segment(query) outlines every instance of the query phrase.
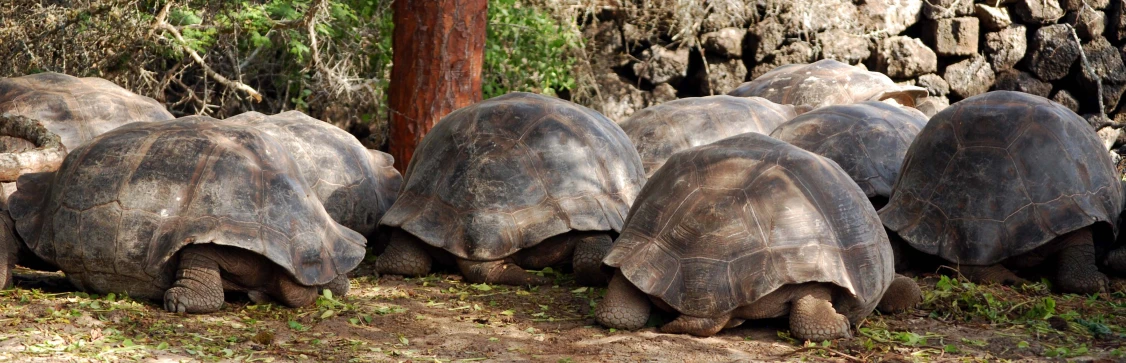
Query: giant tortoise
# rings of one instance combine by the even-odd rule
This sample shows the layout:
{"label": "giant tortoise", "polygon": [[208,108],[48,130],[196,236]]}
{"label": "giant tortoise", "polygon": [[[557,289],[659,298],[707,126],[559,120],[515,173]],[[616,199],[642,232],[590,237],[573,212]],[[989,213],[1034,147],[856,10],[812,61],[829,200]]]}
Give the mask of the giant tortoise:
{"label": "giant tortoise", "polygon": [[780,124],[798,115],[793,106],[777,104],[760,97],[736,97],[724,95],[679,99],[654,105],[637,112],[620,124],[638,151],[647,175],[651,175],[675,152],[716,141],[731,136],[748,132],[768,134]]}
{"label": "giant tortoise", "polygon": [[1123,200],[1123,189],[1110,159],[1096,134],[1082,118],[1059,104],[1038,96],[1013,91],[994,91],[965,99],[935,115],[921,131],[909,149],[889,202],[879,213],[886,227],[913,249],[938,257],[957,265],[962,274],[974,281],[1011,283],[1023,281],[1007,268],[1026,268],[1046,263],[1055,270],[1052,282],[1064,292],[1095,293],[1107,287],[1107,278],[1096,267],[1096,254],[1103,255],[1113,244]]}
{"label": "giant tortoise", "polygon": [[[346,274],[364,258],[366,241],[360,234],[335,223],[300,173],[301,169],[281,141],[251,125],[219,121],[208,117],[188,117],[166,122],[129,124],[101,135],[69,152],[58,171],[20,176],[18,189],[8,203],[17,234],[37,257],[60,268],[78,289],[100,293],[117,292],[144,299],[163,299],[166,310],[195,313],[215,311],[222,306],[225,291],[246,291],[255,302],[271,298],[293,307],[313,302],[322,286],[340,295],[348,290]],[[8,248],[18,248],[10,230],[1,231]]]}
{"label": "giant tortoise", "polygon": [[890,99],[904,106],[914,107],[928,95],[926,90],[920,87],[896,84],[886,75],[829,59],[825,59],[809,64],[791,64],[778,67],[753,80],[744,83],[727,95],[746,97],[755,96],[765,98],[776,103],[809,106],[815,108],[839,104],[847,104],[869,100],[878,101]]}
{"label": "giant tortoise", "polygon": [[410,161],[398,199],[379,224],[390,230],[391,243],[374,264],[378,273],[416,276],[428,273],[434,261],[448,265],[455,264],[469,281],[508,284],[549,284],[553,280],[527,272],[524,268],[540,268],[572,261],[576,278],[583,284],[599,284],[605,281],[600,262],[621,227],[629,207],[645,180],[641,161],[625,133],[617,125],[596,111],[559,99],[526,93],[511,93],[456,110],[442,119],[424,138]]}
{"label": "giant tortoise", "polygon": [[823,107],[801,115],[775,128],[769,135],[773,137],[830,159],[843,168],[861,188],[877,210],[886,204],[908,148],[918,133],[927,123],[927,117],[917,110],[877,101],[865,101],[858,103]]}
{"label": "giant tortoise", "polygon": [[269,116],[256,112],[249,112],[225,119],[222,121],[238,123],[261,130],[271,135],[289,151],[306,183],[315,193],[334,220],[346,227],[371,238],[384,212],[391,208],[402,182],[402,177],[393,166],[392,155],[380,151],[367,149],[352,135],[340,128],[306,115],[298,111],[289,111]]}
{"label": "giant tortoise", "polygon": [[0,114],[6,123],[11,117],[21,116],[34,120],[61,138],[61,144],[42,144],[36,134],[11,130],[0,130],[0,175],[0,181],[9,184],[3,186],[5,197],[14,191],[14,182],[21,173],[51,171],[57,168],[66,150],[75,148],[100,134],[128,123],[169,120],[175,118],[164,107],[153,99],[135,94],[101,78],[78,78],[60,73],[48,72],[11,78],[0,78]]}
{"label": "giant tortoise", "polygon": [[619,238],[603,263],[617,270],[603,301],[596,307],[595,316],[602,325],[622,329],[638,329],[646,323],[652,305],[681,315],[660,329],[664,332],[711,336],[723,328],[740,325],[744,320],[789,316],[792,333],[800,339],[823,340],[849,336],[849,325],[867,316],[879,304],[882,311],[893,311],[909,307],[921,299],[921,292],[912,279],[894,275],[892,250],[875,211],[857,185],[835,162],[765,135],[746,133],[676,153],[654,174],[638,196]]}

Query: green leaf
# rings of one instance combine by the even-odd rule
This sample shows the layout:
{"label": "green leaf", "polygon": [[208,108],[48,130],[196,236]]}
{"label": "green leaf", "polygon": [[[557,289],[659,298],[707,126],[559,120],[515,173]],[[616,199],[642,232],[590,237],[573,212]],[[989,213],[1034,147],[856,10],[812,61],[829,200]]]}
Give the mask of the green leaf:
{"label": "green leaf", "polygon": [[951,344],[948,344],[943,347],[944,352],[949,353],[958,353],[961,351],[956,346]]}
{"label": "green leaf", "polygon": [[330,310],[326,310],[320,315],[320,319],[326,319],[334,315],[335,314],[334,310],[328,309]]}

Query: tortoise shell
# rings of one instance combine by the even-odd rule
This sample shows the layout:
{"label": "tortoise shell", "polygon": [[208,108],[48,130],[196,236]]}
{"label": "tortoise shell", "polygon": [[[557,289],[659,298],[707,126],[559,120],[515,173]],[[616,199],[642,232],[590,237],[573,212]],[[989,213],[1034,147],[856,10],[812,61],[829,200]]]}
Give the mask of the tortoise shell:
{"label": "tortoise shell", "polygon": [[846,171],[870,199],[878,203],[875,208],[879,208],[887,201],[908,148],[915,137],[927,122],[926,116],[917,110],[876,101],[866,101],[856,104],[828,106],[811,111],[782,124],[771,132],[770,136],[833,160]]}
{"label": "tortoise shell", "polygon": [[620,124],[638,151],[647,175],[652,175],[673,153],[693,147],[713,142],[728,137],[748,132],[767,134],[777,126],[797,115],[793,106],[776,104],[760,97],[736,97],[724,95],[678,99],[648,107],[634,114]]}
{"label": "tortoise shell", "polygon": [[630,212],[626,225],[603,263],[616,268],[639,289],[684,314],[695,316],[718,316],[755,301],[785,285],[812,282],[830,282],[852,296],[835,302],[837,310],[855,322],[870,313],[894,278],[892,250],[874,209],[850,177],[833,161],[764,135],[748,132],[674,154],[645,185]]}
{"label": "tortoise shell", "polygon": [[728,94],[733,96],[748,97],[753,96],[762,97],[776,103],[809,106],[815,108],[839,104],[847,104],[871,100],[876,101],[892,99],[902,105],[914,107],[928,94],[924,88],[896,84],[886,75],[829,59],[824,59],[810,64],[791,64],[778,67],[749,82],[744,83]]}
{"label": "tortoise shell", "polygon": [[80,78],[58,73],[48,72],[11,78],[0,78],[0,114],[6,113],[18,115],[41,121],[48,130],[60,136],[64,146],[71,150],[101,134],[128,123],[170,120],[174,118],[161,104],[151,98],[135,94],[107,80],[94,77]]}
{"label": "tortoise shell", "polygon": [[308,186],[312,188],[330,215],[337,222],[366,236],[372,235],[384,213],[394,202],[402,182],[402,177],[393,166],[393,156],[380,151],[367,149],[352,135],[338,127],[316,119],[297,111],[289,111],[269,116],[256,112],[248,112],[223,120],[258,129],[271,135],[286,148],[297,165]]}
{"label": "tortoise shell", "polygon": [[97,292],[124,291],[135,297],[159,299],[175,279],[173,256],[187,244],[206,243],[237,247],[260,254],[290,273],[300,284],[321,285],[354,268],[364,258],[366,241],[360,234],[335,223],[300,175],[300,170],[282,143],[266,133],[245,125],[231,124],[200,116],[159,123],[135,123],[110,131],[73,150],[55,173],[28,174],[21,177],[9,205],[18,233],[31,251],[44,260],[59,267],[78,288]]}
{"label": "tortoise shell", "polygon": [[640,159],[626,135],[615,123],[593,110],[559,99],[528,93],[511,93],[459,109],[444,117],[423,139],[413,155],[404,177],[404,184],[396,202],[384,216],[379,225],[400,228],[430,245],[441,248],[460,258],[472,260],[496,260],[537,244],[550,237],[570,231],[619,231],[630,205],[646,179]]}
{"label": "tortoise shell", "polygon": [[909,149],[888,205],[879,212],[884,224],[916,249],[959,264],[990,265],[1032,250],[1061,235],[1090,225],[1100,225],[1094,232],[1108,234],[1108,238],[1096,238],[1096,245],[1114,240],[1123,199],[1123,190],[1110,158],[1096,134],[1080,116],[1058,104],[1038,96],[1013,91],[994,91],[965,99],[936,114],[921,131]]}

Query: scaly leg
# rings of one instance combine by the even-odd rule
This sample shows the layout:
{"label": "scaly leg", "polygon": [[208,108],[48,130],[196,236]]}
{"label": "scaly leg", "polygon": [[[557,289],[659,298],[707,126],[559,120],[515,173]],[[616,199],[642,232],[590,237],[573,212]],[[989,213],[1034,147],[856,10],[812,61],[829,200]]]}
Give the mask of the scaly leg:
{"label": "scaly leg", "polygon": [[601,325],[611,328],[629,330],[634,330],[643,328],[648,319],[652,305],[647,295],[636,287],[618,271],[611,279],[605,296],[595,309],[595,318]]}

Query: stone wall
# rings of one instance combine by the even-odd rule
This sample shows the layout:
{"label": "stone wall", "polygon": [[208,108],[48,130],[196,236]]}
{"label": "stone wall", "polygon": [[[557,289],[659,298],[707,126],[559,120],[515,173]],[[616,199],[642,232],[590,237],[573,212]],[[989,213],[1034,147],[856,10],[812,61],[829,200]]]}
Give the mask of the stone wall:
{"label": "stone wall", "polygon": [[[1126,88],[1126,68],[1123,63],[1126,44],[1126,0],[817,0],[701,1],[700,24],[693,33],[669,36],[634,11],[637,0],[606,0],[596,19],[583,25],[592,67],[598,79],[602,110],[611,118],[620,121],[638,109],[674,98],[726,93],[740,84],[783,64],[811,62],[825,57],[883,72],[899,82],[925,87],[943,104],[995,89],[1018,90],[1051,98],[1094,121],[1126,123],[1126,108],[1119,102]],[[710,12],[739,6],[745,18],[742,24],[709,26]]]}

